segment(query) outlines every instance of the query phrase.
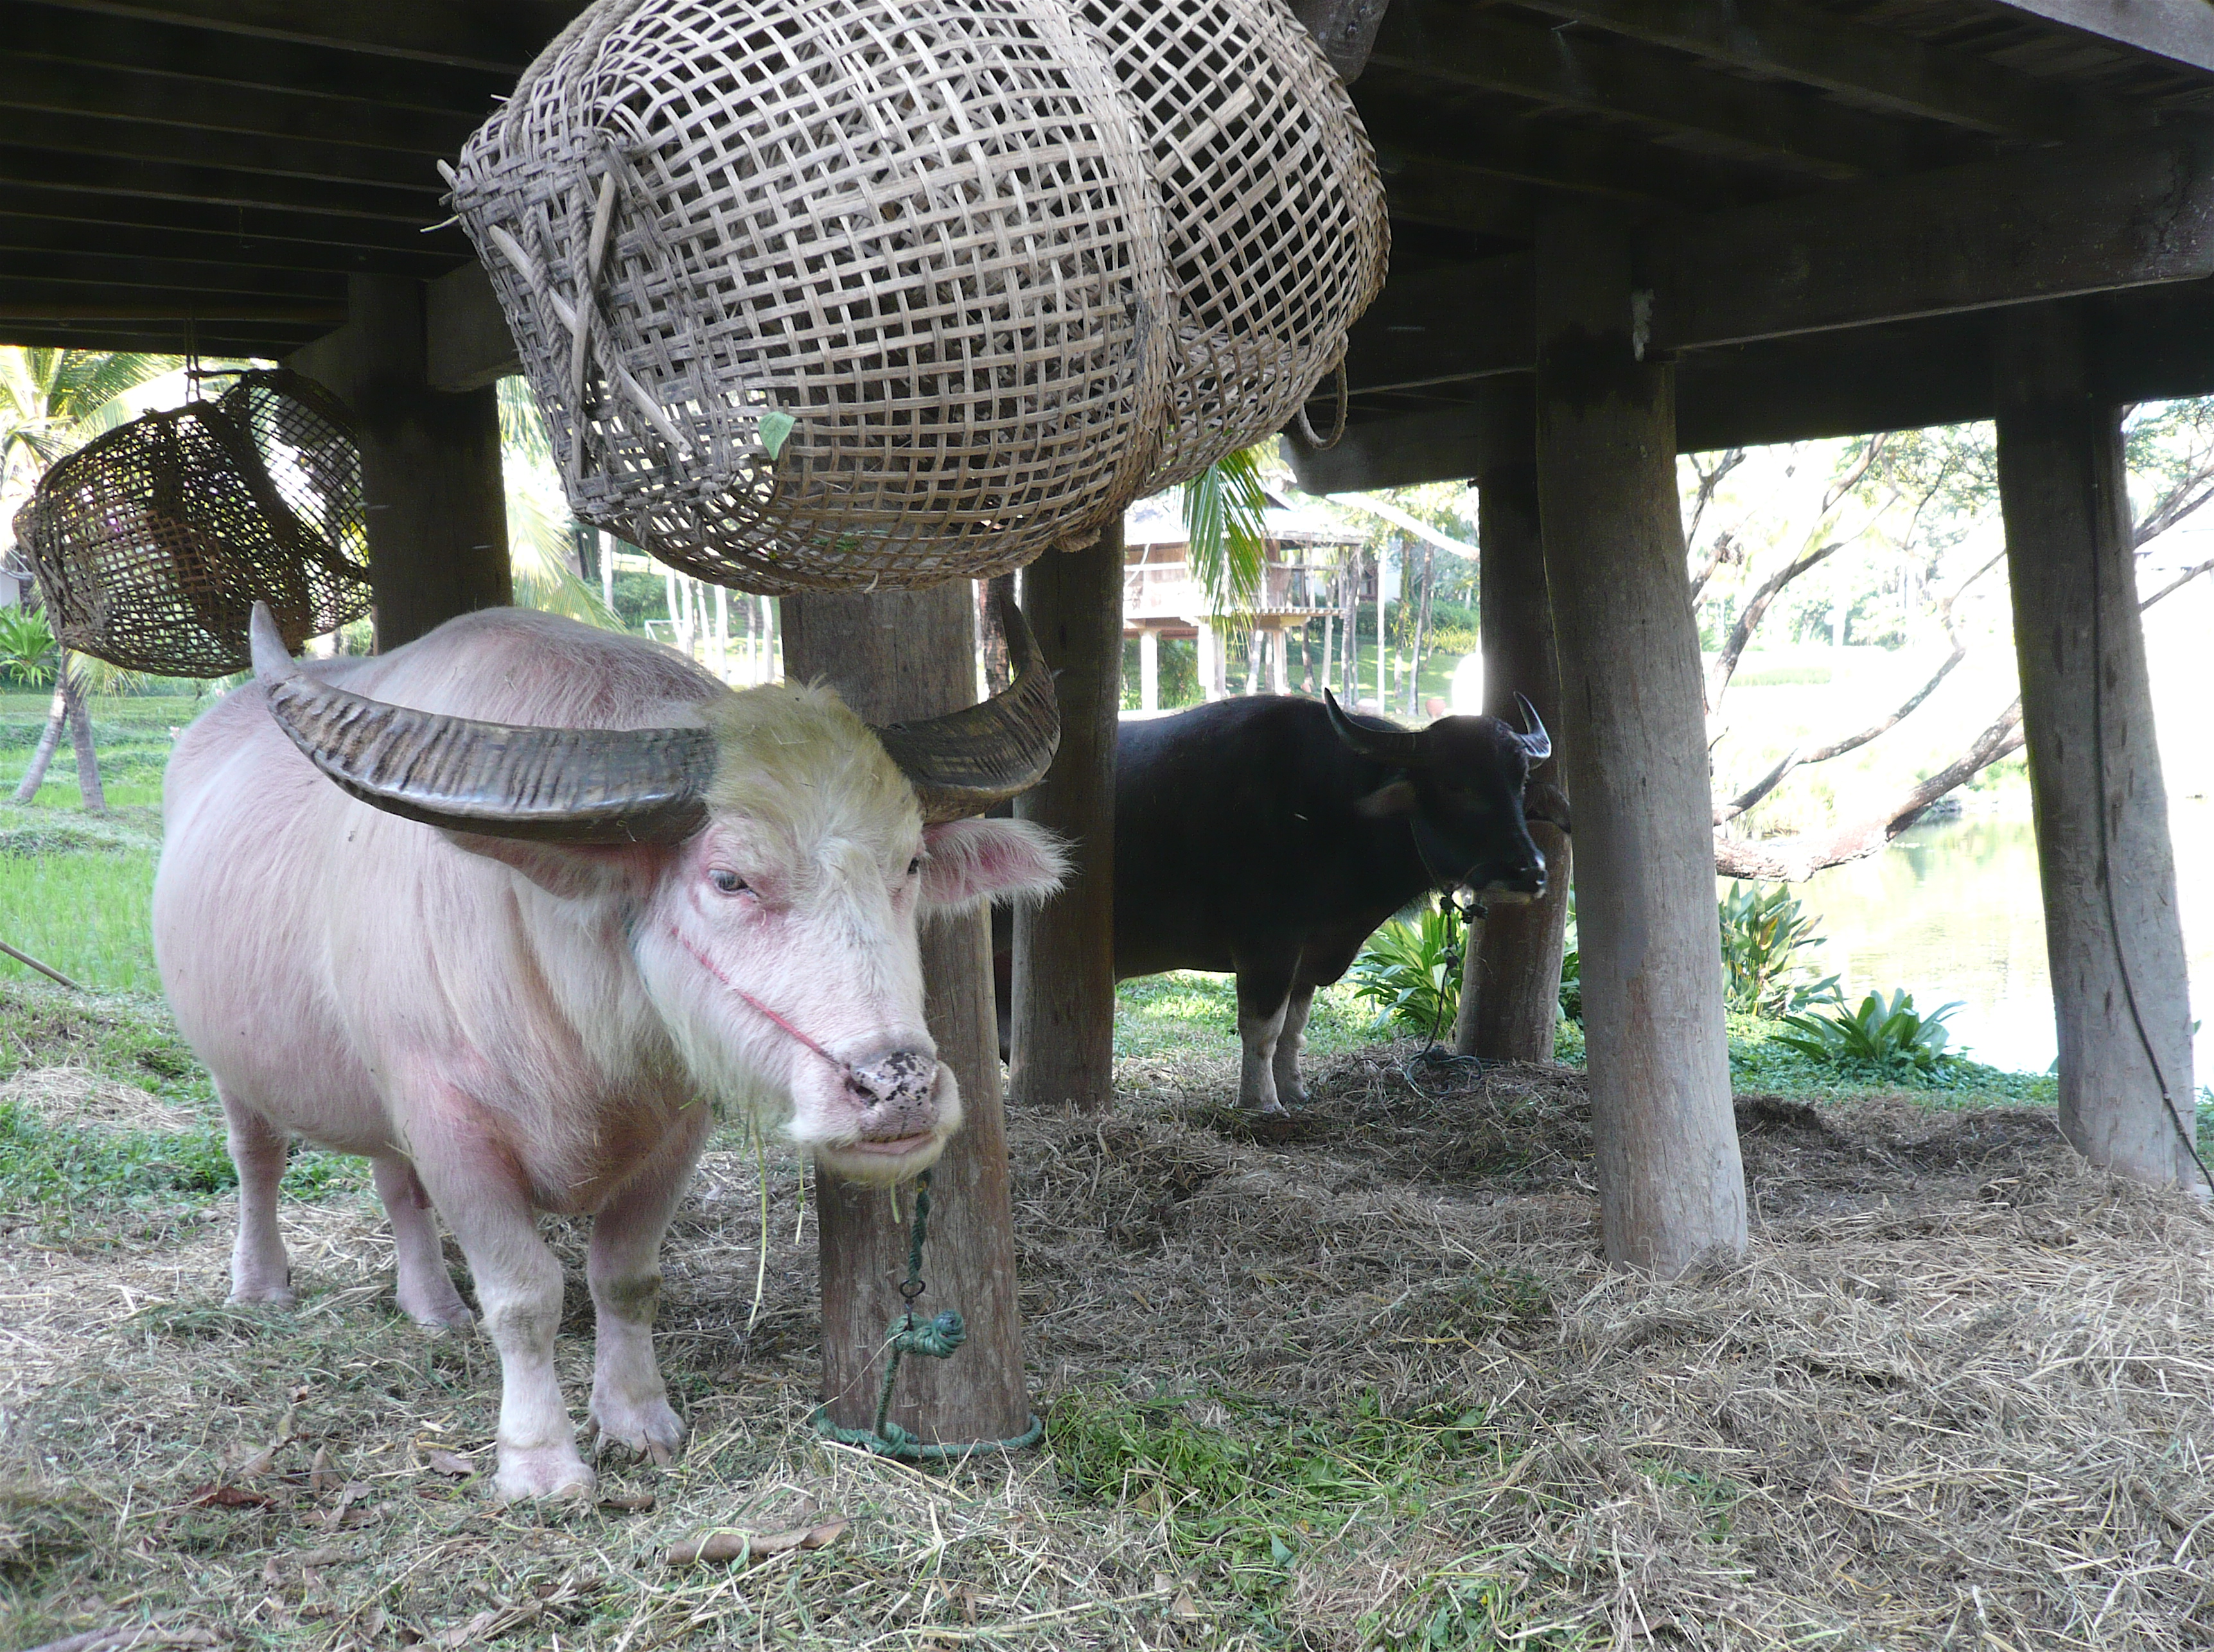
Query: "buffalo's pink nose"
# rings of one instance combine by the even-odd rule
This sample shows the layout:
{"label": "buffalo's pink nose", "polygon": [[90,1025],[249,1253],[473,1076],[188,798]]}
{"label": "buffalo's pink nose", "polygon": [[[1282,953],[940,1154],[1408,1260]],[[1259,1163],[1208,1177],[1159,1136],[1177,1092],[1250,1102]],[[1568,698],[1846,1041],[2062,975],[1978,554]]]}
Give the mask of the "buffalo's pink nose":
{"label": "buffalo's pink nose", "polygon": [[936,1111],[933,1097],[939,1065],[934,1058],[915,1050],[897,1050],[871,1062],[855,1064],[849,1069],[848,1087],[868,1114],[864,1136],[892,1140],[928,1131],[936,1126]]}

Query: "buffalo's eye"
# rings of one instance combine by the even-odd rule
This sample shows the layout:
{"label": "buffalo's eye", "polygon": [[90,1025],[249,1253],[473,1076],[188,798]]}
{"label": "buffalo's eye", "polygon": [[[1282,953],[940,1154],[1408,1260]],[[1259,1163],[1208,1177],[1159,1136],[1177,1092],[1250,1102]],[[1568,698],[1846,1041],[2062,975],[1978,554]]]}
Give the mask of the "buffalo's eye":
{"label": "buffalo's eye", "polygon": [[724,869],[716,869],[710,872],[710,881],[717,890],[722,894],[733,896],[747,890],[749,886],[735,872]]}
{"label": "buffalo's eye", "polygon": [[919,875],[923,863],[919,856],[911,860],[907,869],[907,876],[913,877]]}

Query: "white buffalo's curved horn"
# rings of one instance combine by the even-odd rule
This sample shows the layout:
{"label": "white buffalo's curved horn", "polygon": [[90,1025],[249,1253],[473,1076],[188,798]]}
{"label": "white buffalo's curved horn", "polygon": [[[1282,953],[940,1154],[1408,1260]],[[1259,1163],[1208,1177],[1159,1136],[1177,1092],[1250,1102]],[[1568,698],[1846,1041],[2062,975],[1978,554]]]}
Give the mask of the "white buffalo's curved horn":
{"label": "white buffalo's curved horn", "polygon": [[1051,672],[1039,655],[1033,633],[1016,603],[1002,591],[997,609],[1007,645],[1012,678],[1009,688],[979,705],[930,719],[886,725],[874,731],[914,786],[926,822],[943,822],[982,813],[1043,780],[1057,750],[1061,728]]}
{"label": "white buffalo's curved horn", "polygon": [[505,725],[388,705],[309,676],[290,657],[267,607],[255,603],[250,632],[255,672],[277,723],[317,768],[348,793],[383,811],[433,826],[493,836],[580,844],[676,843],[693,835],[707,820],[705,792],[717,762],[714,737],[702,727],[622,731]]}

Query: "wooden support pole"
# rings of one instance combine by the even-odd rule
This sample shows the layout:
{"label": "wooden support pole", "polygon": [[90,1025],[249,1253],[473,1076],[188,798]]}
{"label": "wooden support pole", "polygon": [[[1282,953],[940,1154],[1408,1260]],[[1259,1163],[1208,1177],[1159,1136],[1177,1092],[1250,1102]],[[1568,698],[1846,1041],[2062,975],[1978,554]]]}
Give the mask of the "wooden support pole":
{"label": "wooden support pole", "polygon": [[[925,1315],[955,1307],[966,1318],[969,1340],[951,1360],[910,1357],[902,1363],[891,1417],[927,1441],[962,1442],[1012,1438],[1027,1427],[1030,1409],[1024,1378],[988,917],[981,913],[926,922],[921,937],[927,1027],[962,1088],[965,1121],[934,1170],[933,1208],[923,1271],[929,1290],[917,1306]],[[976,656],[969,584],[960,580],[927,590],[786,598],[781,605],[785,671],[792,680],[826,679],[861,717],[875,724],[933,716],[976,703]],[[823,1395],[840,1426],[866,1427],[872,1423],[887,1327],[902,1306],[896,1288],[905,1274],[913,1197],[903,1191],[896,1218],[886,1192],[854,1188],[816,1176],[823,1325]]]}
{"label": "wooden support pole", "polygon": [[1114,826],[1116,750],[1120,704],[1123,533],[1118,519],[1089,548],[1044,555],[1024,571],[1024,608],[1047,663],[1055,671],[1061,720],[1061,746],[1045,782],[1015,799],[1017,815],[1059,832],[1072,842],[1076,869],[1061,892],[1042,906],[1018,909],[1013,926],[1011,1095],[1018,1105],[1104,1111],[1111,1106],[1114,1000]]}
{"label": "wooden support pole", "polygon": [[2140,1181],[2206,1188],[2190,1150],[2196,1111],[2186,967],[2176,901],[2174,866],[2137,596],[2131,516],[2119,413],[2090,392],[2079,318],[2062,305],[2037,305],[2003,317],[1997,347],[1998,463],[2059,1054],[2059,1105],[2062,1132],[2092,1162]]}
{"label": "wooden support pole", "polygon": [[1591,208],[1564,205],[1548,211],[1537,241],[1538,468],[1546,572],[1554,599],[1568,792],[1576,800],[1579,917],[1590,1090],[1605,1249],[1610,1262],[1673,1277],[1707,1252],[1740,1253],[1746,1243],[1746,1193],[1733,1117],[1724,1018],[1697,634],[1689,593],[1675,476],[1673,386],[1668,368],[1638,358],[1628,233],[1619,221]]}
{"label": "wooden support pole", "polygon": [[[1483,387],[1477,474],[1484,711],[1520,728],[1517,694],[1526,696],[1554,737],[1555,755],[1537,774],[1541,782],[1558,784],[1567,767],[1552,618],[1540,529],[1534,386],[1529,380],[1501,378]],[[1551,824],[1532,823],[1531,832],[1549,867],[1546,894],[1533,902],[1495,907],[1465,959],[1462,1009],[1455,1028],[1456,1052],[1499,1060],[1550,1062],[1554,1054],[1560,975],[1571,878],[1569,839]]]}
{"label": "wooden support pole", "polygon": [[355,275],[349,284],[350,323],[343,331],[344,382],[331,385],[351,405],[359,428],[377,647],[389,651],[458,615],[511,602],[511,590],[496,390],[491,385],[456,395],[433,390],[426,378],[425,284],[408,278]]}

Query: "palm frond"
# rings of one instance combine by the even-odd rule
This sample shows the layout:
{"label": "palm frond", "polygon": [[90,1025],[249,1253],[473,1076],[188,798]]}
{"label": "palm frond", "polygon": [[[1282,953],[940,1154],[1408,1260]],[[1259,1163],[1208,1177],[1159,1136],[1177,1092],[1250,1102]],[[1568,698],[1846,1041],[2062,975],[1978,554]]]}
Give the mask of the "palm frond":
{"label": "palm frond", "polygon": [[517,375],[500,378],[497,389],[500,437],[503,449],[529,463],[552,466],[553,452],[549,431],[527,381]]}
{"label": "palm frond", "polygon": [[1188,537],[1190,565],[1219,619],[1252,613],[1261,597],[1266,560],[1268,500],[1260,468],[1263,450],[1257,446],[1232,452],[1183,486],[1182,514]]}
{"label": "palm frond", "polygon": [[505,469],[511,579],[518,603],[606,629],[622,630],[622,622],[596,592],[572,572],[566,564],[572,529],[566,502],[549,465],[534,465],[511,458]]}
{"label": "palm frond", "polygon": [[81,425],[125,392],[174,371],[183,364],[183,358],[171,355],[139,352],[72,352],[57,382],[51,412]]}

